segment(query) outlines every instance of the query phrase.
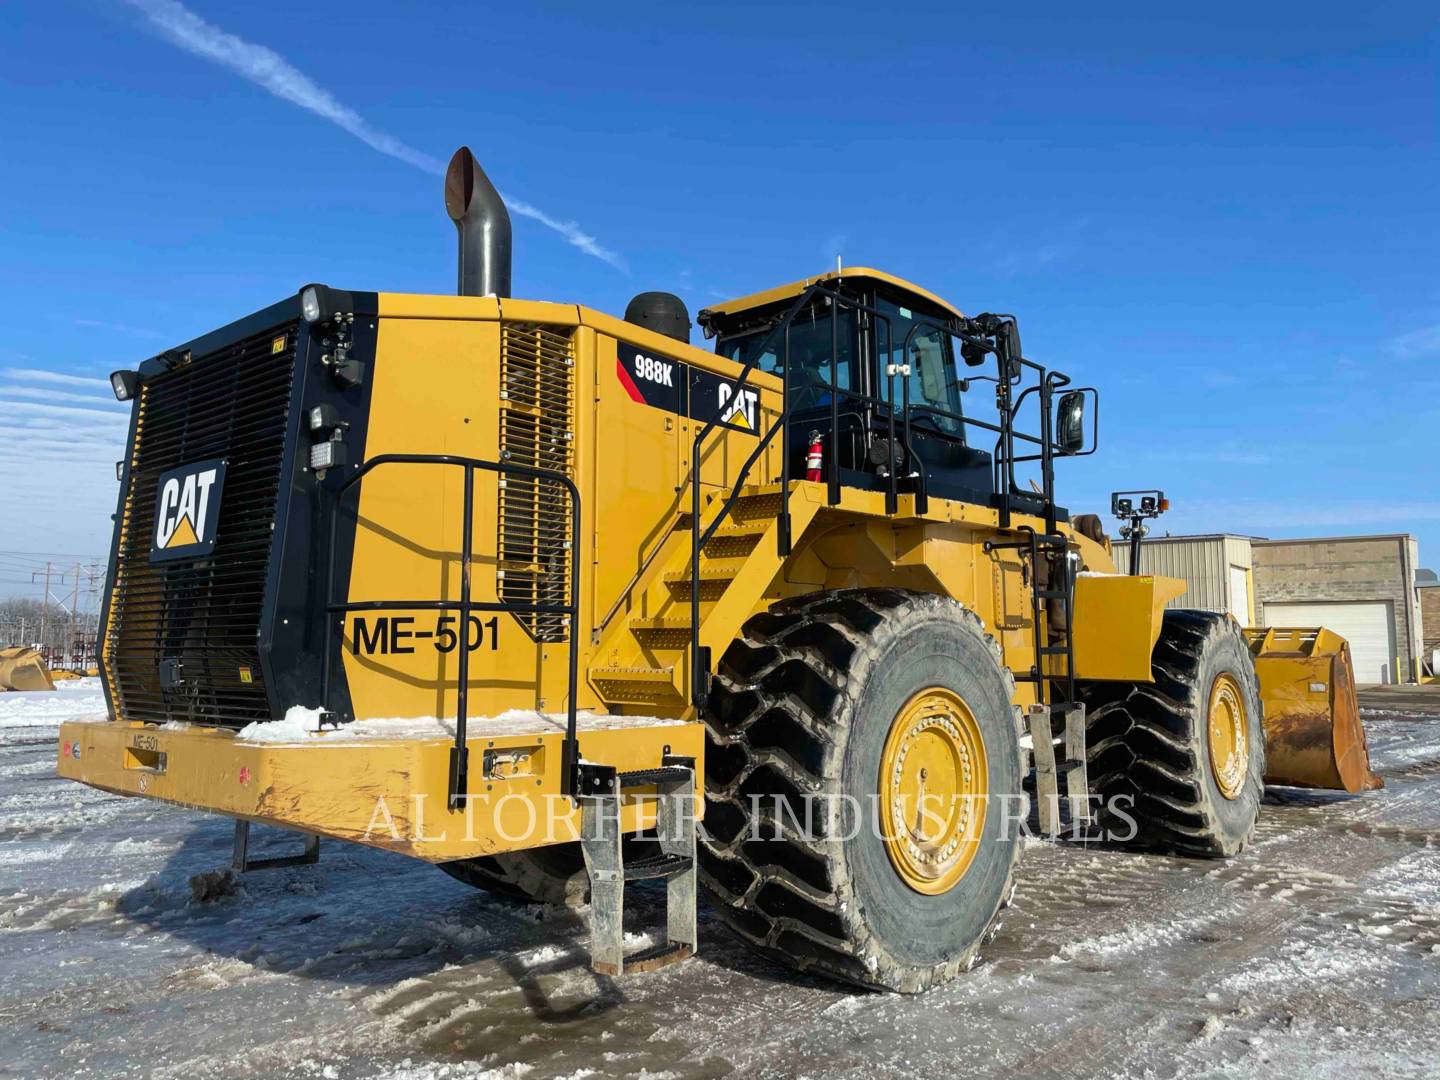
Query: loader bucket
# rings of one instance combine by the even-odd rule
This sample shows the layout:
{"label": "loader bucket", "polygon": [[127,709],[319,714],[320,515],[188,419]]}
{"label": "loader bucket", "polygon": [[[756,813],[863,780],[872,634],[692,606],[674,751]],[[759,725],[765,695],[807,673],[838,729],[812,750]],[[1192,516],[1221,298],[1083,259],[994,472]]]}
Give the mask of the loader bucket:
{"label": "loader bucket", "polygon": [[0,648],[0,691],[41,690],[55,690],[50,672],[41,655],[36,649],[22,646]]}
{"label": "loader bucket", "polygon": [[1371,771],[1365,735],[1361,725],[1348,643],[1335,632],[1320,628],[1260,628],[1243,630],[1254,660],[1262,700],[1267,759],[1266,783],[1310,788],[1337,789],[1352,793],[1383,787],[1383,781]]}

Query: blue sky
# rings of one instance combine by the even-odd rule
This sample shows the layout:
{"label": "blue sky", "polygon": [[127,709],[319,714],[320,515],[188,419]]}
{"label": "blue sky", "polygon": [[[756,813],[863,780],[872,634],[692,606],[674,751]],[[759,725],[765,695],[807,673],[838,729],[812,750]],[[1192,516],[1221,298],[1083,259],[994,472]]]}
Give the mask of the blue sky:
{"label": "blue sky", "polygon": [[[1164,486],[1176,505],[1161,528],[1283,536],[1408,531],[1420,536],[1422,564],[1440,563],[1437,431],[1440,426],[1440,200],[1437,196],[1437,17],[1431,4],[1208,4],[1186,13],[1154,5],[952,5],[692,5],[296,3],[145,0],[11,0],[0,11],[0,251],[0,471],[10,511],[0,523],[0,551],[102,556],[107,549],[124,418],[98,377],[319,280],[354,289],[452,291],[454,240],[433,171],[460,142],[469,143],[516,210],[515,293],[618,311],[640,289],[670,288],[698,307],[845,262],[880,266],[925,285],[963,308],[1018,313],[1028,355],[1102,387],[1100,455],[1062,467],[1063,498],[1075,509],[1106,509],[1112,487]],[[0,596],[14,590],[24,559],[0,563]]]}

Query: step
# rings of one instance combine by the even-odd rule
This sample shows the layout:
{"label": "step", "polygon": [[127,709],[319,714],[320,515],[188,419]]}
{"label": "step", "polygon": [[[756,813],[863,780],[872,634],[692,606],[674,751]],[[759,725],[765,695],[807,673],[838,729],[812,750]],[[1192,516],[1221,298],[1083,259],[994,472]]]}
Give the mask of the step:
{"label": "step", "polygon": [[770,522],[766,520],[757,520],[752,522],[728,523],[716,529],[711,540],[718,540],[739,539],[763,536],[770,526]]}
{"label": "step", "polygon": [[691,769],[679,766],[663,766],[655,768],[645,769],[617,773],[617,783],[622,790],[635,787],[686,782],[694,775]]}
{"label": "step", "polygon": [[[631,619],[627,625],[631,634],[646,651],[687,649],[691,641],[690,622],[687,603],[685,616],[678,616]],[[701,623],[710,604],[702,600]]]}
{"label": "step", "polygon": [[[590,885],[591,966],[595,972],[611,976],[651,970],[693,955],[698,941],[696,839],[694,804],[696,785],[693,759],[665,756],[659,766],[622,773],[596,765],[581,764],[581,787],[609,789],[604,793],[581,798],[580,844]],[[624,949],[624,893],[629,881],[666,879],[665,936],[661,945],[626,956]],[[675,798],[661,798],[655,810],[658,853],[626,862],[623,856],[623,838],[620,827],[620,808],[626,787],[647,785],[670,787]]]}
{"label": "step", "polygon": [[695,946],[681,942],[668,942],[667,944],[650,947],[624,959],[624,970],[633,973],[641,973],[652,972],[676,962],[689,958],[695,954]]}
{"label": "step", "polygon": [[730,559],[747,557],[758,546],[769,527],[769,522],[757,523],[750,525],[727,525],[717,529],[714,535],[707,541],[703,550],[706,558],[712,560]]}
{"label": "step", "polygon": [[[732,506],[727,516],[727,523],[769,523],[778,513],[780,502],[780,494],[778,490],[769,490],[746,488]],[[712,518],[722,504],[721,498],[713,497],[707,503],[704,516],[708,519]]]}
{"label": "step", "polygon": [[687,871],[693,866],[692,860],[680,855],[661,855],[624,862],[623,875],[625,881],[669,879]]}
{"label": "step", "polygon": [[691,623],[688,614],[681,616],[649,617],[637,617],[629,621],[628,626],[635,633],[684,631],[688,633]]}
{"label": "step", "polygon": [[[742,570],[747,560],[743,558],[707,559],[698,570],[701,583],[728,582],[734,579]],[[692,578],[691,569],[687,566],[684,570],[669,572],[664,575],[664,581],[669,585],[690,585]]]}
{"label": "step", "polygon": [[598,681],[618,681],[642,683],[673,683],[674,667],[654,668],[639,666],[631,666],[625,667],[615,666],[592,669],[591,676]]}
{"label": "step", "polygon": [[590,676],[606,702],[630,704],[667,704],[683,700],[683,696],[675,684],[675,667],[655,668],[637,667],[608,667],[591,669]]}

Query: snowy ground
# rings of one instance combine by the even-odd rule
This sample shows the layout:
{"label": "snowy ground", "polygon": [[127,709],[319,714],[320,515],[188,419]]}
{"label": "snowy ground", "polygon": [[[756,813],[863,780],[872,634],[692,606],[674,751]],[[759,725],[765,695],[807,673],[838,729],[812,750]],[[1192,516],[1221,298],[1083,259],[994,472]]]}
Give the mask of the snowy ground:
{"label": "snowy ground", "polygon": [[[188,879],[229,862],[230,822],[83,787],[54,777],[55,726],[61,718],[104,712],[94,680],[47,695],[0,694],[0,1076],[91,1075],[358,1077],[764,1076],[989,1075],[1081,1077],[1434,1075],[1440,1053],[1440,716],[1385,703],[1365,720],[1386,790],[1359,798],[1272,791],[1254,848],[1230,863],[1204,863],[1035,843],[1026,848],[1017,902],[979,967],[955,984],[917,999],[852,993],[789,975],[748,954],[706,919],[698,960],[616,982],[587,972],[583,922],[563,911],[499,903],[403,856],[326,843],[320,865],[249,874],[237,895],[193,903]],[[656,919],[656,897],[641,893],[630,907],[639,920]],[[299,847],[293,835],[265,836],[273,850]]]}

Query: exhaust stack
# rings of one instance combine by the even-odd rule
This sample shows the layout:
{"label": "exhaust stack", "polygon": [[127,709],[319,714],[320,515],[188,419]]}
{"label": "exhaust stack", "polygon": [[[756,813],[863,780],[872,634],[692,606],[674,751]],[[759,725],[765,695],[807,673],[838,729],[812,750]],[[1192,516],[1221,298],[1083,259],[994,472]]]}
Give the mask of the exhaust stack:
{"label": "exhaust stack", "polygon": [[499,193],[481,168],[468,147],[461,147],[452,157],[446,172],[444,193],[447,212],[459,232],[458,295],[509,297],[511,286],[511,258],[512,234],[509,214]]}

